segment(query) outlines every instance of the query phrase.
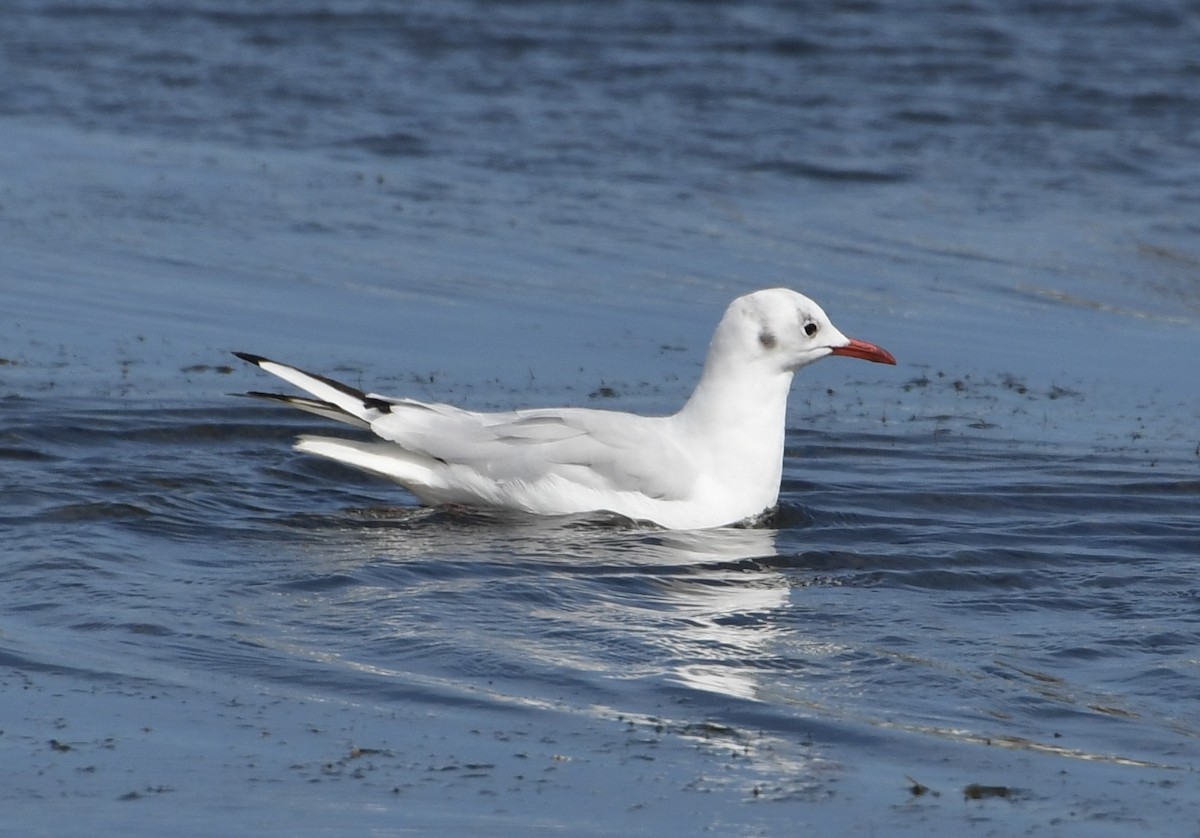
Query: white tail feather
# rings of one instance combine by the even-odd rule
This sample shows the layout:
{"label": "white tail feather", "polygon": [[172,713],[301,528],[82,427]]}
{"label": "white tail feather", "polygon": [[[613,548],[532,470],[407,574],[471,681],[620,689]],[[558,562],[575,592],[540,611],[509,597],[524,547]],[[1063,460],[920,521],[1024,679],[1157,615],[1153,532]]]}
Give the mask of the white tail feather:
{"label": "white tail feather", "polygon": [[435,480],[434,466],[435,461],[407,451],[391,443],[372,442],[305,435],[299,437],[295,445],[296,450],[314,454],[338,461],[403,483],[423,485]]}

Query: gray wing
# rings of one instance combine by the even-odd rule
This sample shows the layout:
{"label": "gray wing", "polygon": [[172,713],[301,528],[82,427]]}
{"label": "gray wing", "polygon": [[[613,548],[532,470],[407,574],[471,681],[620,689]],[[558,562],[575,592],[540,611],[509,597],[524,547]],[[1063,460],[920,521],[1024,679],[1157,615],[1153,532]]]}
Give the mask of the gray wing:
{"label": "gray wing", "polygon": [[520,482],[532,484],[550,476],[602,491],[635,492],[655,499],[670,500],[685,499],[693,484],[697,468],[668,432],[670,417],[643,417],[625,413],[588,409],[534,410],[499,413],[476,413],[445,405],[391,399],[392,409],[372,423],[372,430],[382,438],[447,465],[464,466],[497,483]]}

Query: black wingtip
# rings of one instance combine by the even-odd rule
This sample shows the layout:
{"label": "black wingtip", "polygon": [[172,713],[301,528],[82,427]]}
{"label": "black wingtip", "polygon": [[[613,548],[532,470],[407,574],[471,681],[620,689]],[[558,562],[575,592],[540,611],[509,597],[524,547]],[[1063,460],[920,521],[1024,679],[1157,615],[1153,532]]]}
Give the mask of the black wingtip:
{"label": "black wingtip", "polygon": [[265,399],[275,401],[282,401],[286,402],[291,397],[280,394],[269,393],[257,391],[251,391],[247,392],[231,392],[226,395],[241,398],[247,398],[259,400]]}
{"label": "black wingtip", "polygon": [[258,391],[251,391],[239,394],[232,394],[251,398],[285,402],[294,401],[296,397],[281,394]]}
{"label": "black wingtip", "polygon": [[[369,394],[327,377],[275,362],[265,357],[249,353],[235,351],[231,353],[243,360],[262,368],[263,364],[267,363],[286,368],[320,382],[349,396],[360,401],[365,407],[377,410],[382,413],[390,413],[393,405],[386,400]],[[294,398],[262,393],[249,393],[251,397],[282,399],[286,400]],[[342,408],[337,408],[343,412],[349,412]],[[301,383],[301,389],[308,389]],[[287,380],[292,381],[286,376],[282,376]],[[276,374],[280,374],[274,370],[270,370]]]}

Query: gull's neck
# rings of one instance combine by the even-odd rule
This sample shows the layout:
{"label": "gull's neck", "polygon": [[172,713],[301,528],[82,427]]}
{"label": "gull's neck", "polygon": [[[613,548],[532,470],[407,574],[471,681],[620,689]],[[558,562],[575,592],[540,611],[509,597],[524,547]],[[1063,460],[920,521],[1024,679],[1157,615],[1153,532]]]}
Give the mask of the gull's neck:
{"label": "gull's neck", "polygon": [[759,369],[715,363],[710,359],[695,390],[679,413],[694,429],[714,438],[729,436],[746,439],[751,431],[767,431],[782,436],[786,419],[787,402],[793,376],[790,371],[768,373]]}
{"label": "gull's neck", "polygon": [[756,514],[776,503],[781,478],[788,395],[793,376],[791,372],[764,369],[761,365],[731,362],[714,352],[708,359],[696,390],[676,416],[714,479],[722,481],[751,505],[763,504],[746,514]]}

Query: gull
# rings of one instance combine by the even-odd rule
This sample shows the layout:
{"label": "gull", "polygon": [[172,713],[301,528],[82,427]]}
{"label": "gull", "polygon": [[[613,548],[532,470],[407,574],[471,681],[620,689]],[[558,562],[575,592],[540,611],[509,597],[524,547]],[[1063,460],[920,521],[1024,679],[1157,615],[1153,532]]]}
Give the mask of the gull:
{"label": "gull", "polygon": [[428,506],[452,505],[550,515],[609,513],[675,530],[706,529],[755,521],[777,506],[782,474],[787,401],[795,371],[831,354],[895,365],[895,358],[881,347],[843,335],[814,301],[788,288],[771,288],[740,296],[728,306],[713,336],[699,382],[687,402],[672,416],[645,416],[600,409],[572,407],[484,412],[361,391],[343,383],[250,353],[233,353],[309,394],[309,398],[252,391],[246,395],[277,401],[372,432],[370,440],[304,435],[295,443],[296,450],[329,458],[396,481]]}

